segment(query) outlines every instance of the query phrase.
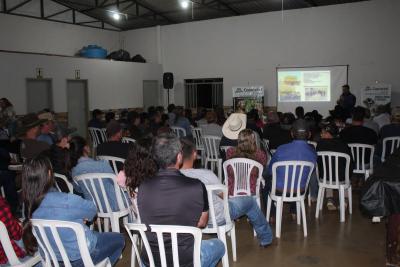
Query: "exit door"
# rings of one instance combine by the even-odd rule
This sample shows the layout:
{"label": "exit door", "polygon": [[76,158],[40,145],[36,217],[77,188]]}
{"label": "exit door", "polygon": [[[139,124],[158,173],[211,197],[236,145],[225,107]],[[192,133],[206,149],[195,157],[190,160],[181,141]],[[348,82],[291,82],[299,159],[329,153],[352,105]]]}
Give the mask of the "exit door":
{"label": "exit door", "polygon": [[88,80],[67,80],[67,102],[68,122],[68,126],[77,128],[77,133],[85,138],[87,135],[87,128],[89,108],[88,107]]}
{"label": "exit door", "polygon": [[52,79],[26,79],[27,101],[27,113],[35,113],[44,109],[48,109],[53,110],[52,91]]}

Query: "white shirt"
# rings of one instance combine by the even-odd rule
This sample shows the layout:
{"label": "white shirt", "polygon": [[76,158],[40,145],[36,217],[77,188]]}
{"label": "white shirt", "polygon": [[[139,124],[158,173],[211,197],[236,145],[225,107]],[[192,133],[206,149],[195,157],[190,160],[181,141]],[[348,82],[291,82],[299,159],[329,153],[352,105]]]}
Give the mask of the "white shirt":
{"label": "white shirt", "polygon": [[[219,185],[221,184],[218,178],[212,171],[205,169],[195,169],[191,168],[193,169],[182,169],[180,170],[182,174],[190,178],[198,179],[206,185]],[[213,196],[214,207],[216,218],[217,224],[221,224],[225,222],[224,213],[224,206],[223,201],[217,194],[216,190]],[[209,224],[211,224],[211,222],[209,219]]]}
{"label": "white shirt", "polygon": [[384,126],[391,123],[390,116],[388,113],[384,113],[380,114],[374,117],[373,120],[375,122],[379,125],[379,129],[380,129]]}

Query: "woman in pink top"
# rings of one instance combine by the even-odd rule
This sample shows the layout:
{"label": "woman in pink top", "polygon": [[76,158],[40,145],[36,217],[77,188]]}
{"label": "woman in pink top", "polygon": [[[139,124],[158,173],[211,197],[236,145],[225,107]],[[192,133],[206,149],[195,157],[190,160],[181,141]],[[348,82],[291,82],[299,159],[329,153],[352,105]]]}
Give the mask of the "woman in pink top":
{"label": "woman in pink top", "polygon": [[[267,156],[263,150],[257,148],[256,142],[256,138],[254,132],[250,129],[243,129],[239,134],[238,139],[238,143],[237,147],[232,147],[227,150],[227,159],[238,158],[246,158],[254,160],[265,166],[267,162]],[[258,173],[258,169],[254,168],[251,172],[250,181],[250,185],[251,193],[254,194],[256,193],[256,189]],[[228,175],[229,195],[233,195],[234,189],[234,175],[233,170],[230,166],[228,169]]]}

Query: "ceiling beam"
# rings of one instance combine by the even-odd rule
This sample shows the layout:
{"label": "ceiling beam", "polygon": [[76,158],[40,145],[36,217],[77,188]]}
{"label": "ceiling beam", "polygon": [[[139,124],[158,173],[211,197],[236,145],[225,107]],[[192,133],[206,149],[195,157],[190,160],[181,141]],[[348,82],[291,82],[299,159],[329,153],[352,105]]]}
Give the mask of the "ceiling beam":
{"label": "ceiling beam", "polygon": [[[10,12],[10,14],[13,10],[14,11],[28,3],[32,1],[33,0],[27,0],[25,1],[24,1],[7,10],[6,12]],[[5,2],[4,0],[3,2]]]}
{"label": "ceiling beam", "polygon": [[6,13],[7,13],[7,1],[6,0],[2,0],[3,6],[3,12]]}
{"label": "ceiling beam", "polygon": [[[218,4],[219,4],[224,7],[231,11],[232,13],[236,15],[240,15],[240,12],[235,9],[228,4],[226,3],[222,0],[215,0],[217,1],[213,1]],[[206,5],[206,6],[211,4],[209,3],[204,5]]]}
{"label": "ceiling beam", "polygon": [[45,17],[46,19],[59,15],[67,12],[73,10],[70,8],[66,8],[68,9],[62,10],[60,11],[52,14]]}
{"label": "ceiling beam", "polygon": [[318,6],[314,0],[303,0],[305,3],[312,7],[314,7]]}
{"label": "ceiling beam", "polygon": [[142,1],[134,0],[130,0],[134,2],[136,2],[135,3],[143,8],[144,8],[150,11],[154,14],[165,19],[165,20],[170,23],[174,23],[176,22],[166,16],[162,13],[158,11],[157,11],[151,7],[146,4],[145,5]]}

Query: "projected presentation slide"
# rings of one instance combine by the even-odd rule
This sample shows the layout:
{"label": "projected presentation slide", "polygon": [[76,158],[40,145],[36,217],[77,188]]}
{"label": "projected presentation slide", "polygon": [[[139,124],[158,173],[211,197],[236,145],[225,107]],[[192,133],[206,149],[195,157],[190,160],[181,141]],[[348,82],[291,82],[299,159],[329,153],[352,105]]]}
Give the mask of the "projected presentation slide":
{"label": "projected presentation slide", "polygon": [[304,70],[306,71],[298,70],[292,71],[282,70],[278,70],[278,102],[326,102],[331,101],[331,70]]}

